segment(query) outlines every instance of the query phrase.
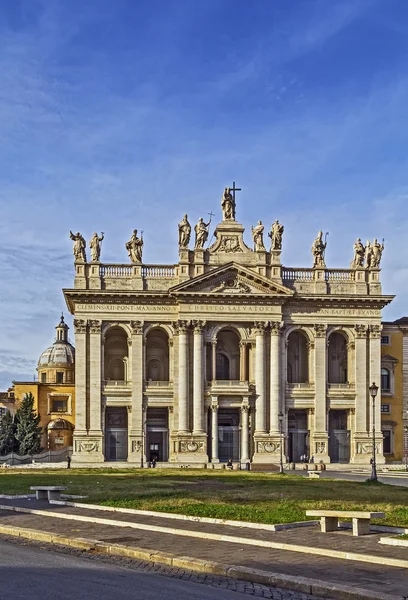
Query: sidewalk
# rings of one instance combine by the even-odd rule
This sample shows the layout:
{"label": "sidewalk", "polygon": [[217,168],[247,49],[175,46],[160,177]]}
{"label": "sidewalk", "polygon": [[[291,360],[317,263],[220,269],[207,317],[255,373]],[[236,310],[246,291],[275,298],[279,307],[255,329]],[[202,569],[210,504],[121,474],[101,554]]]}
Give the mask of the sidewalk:
{"label": "sidewalk", "polygon": [[[377,542],[383,533],[354,538],[348,530],[322,535],[318,526],[307,527],[275,532],[254,528],[176,520],[171,518],[150,516],[51,504],[46,501],[22,500],[0,500],[1,504],[11,510],[0,510],[0,525],[33,529],[64,536],[71,539],[84,538],[131,547],[143,548],[151,552],[166,553],[180,557],[185,557],[270,572],[324,581],[340,586],[348,585],[368,590],[373,598],[378,592],[402,599],[408,596],[408,554],[407,549],[381,545]],[[45,511],[50,515],[13,512],[12,508]],[[404,566],[388,566],[383,564],[390,561],[400,561]],[[349,555],[360,555],[361,560],[346,560]],[[340,558],[332,553],[341,553],[345,558]],[[375,562],[364,562],[365,558]]]}

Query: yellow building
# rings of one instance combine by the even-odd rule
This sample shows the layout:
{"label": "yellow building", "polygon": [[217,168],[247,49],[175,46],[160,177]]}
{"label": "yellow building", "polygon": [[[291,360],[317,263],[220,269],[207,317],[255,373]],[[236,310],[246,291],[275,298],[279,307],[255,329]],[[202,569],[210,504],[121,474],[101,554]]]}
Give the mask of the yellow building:
{"label": "yellow building", "polygon": [[38,381],[28,382],[13,381],[13,390],[16,408],[18,408],[25,394],[32,393],[35,400],[34,406],[36,411],[41,417],[40,425],[43,427],[44,433],[42,445],[46,450],[61,450],[67,446],[72,446],[73,431],[75,424],[75,350],[68,340],[68,328],[62,315],[61,320],[56,329],[56,341],[42,353],[39,359],[37,368],[38,376]]}
{"label": "yellow building", "polygon": [[384,438],[383,445],[384,456],[387,463],[400,462],[404,459],[404,441],[406,447],[406,433],[404,436],[404,429],[406,418],[407,389],[404,389],[404,373],[407,368],[407,358],[404,354],[404,339],[407,339],[408,329],[408,317],[392,322],[383,322],[383,327],[381,339],[381,427]]}
{"label": "yellow building", "polygon": [[15,400],[13,388],[9,388],[7,392],[0,392],[0,418],[3,417],[6,412],[10,412],[14,414],[16,409],[15,406]]}

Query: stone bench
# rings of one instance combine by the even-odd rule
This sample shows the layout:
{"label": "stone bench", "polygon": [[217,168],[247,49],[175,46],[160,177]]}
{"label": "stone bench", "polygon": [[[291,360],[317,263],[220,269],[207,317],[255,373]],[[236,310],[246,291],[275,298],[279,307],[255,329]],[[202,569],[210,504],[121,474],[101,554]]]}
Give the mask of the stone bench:
{"label": "stone bench", "polygon": [[320,478],[320,472],[314,471],[307,471],[307,474],[309,478]]}
{"label": "stone bench", "polygon": [[370,533],[370,519],[380,519],[385,517],[385,513],[381,512],[349,511],[312,510],[309,510],[305,512],[307,516],[321,517],[321,531],[324,533],[338,530],[338,524],[339,518],[352,518],[352,530],[353,536],[358,536],[365,535]]}
{"label": "stone bench", "polygon": [[39,500],[48,498],[48,501],[53,500],[61,500],[61,491],[64,491],[68,488],[61,486],[30,486],[30,490],[36,492],[36,499]]}

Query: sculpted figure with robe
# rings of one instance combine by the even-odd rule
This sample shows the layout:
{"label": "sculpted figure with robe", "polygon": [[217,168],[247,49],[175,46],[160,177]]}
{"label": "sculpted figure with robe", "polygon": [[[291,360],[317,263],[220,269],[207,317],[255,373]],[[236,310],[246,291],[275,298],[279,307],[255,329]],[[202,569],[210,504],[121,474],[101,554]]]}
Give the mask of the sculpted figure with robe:
{"label": "sculpted figure with robe", "polygon": [[319,231],[318,235],[313,244],[311,250],[314,258],[314,262],[313,267],[325,267],[324,254],[327,244],[327,243],[323,241],[323,232]]}
{"label": "sculpted figure with robe", "polygon": [[89,246],[91,250],[91,258],[92,262],[98,262],[100,258],[101,244],[104,238],[104,234],[102,233],[100,238],[96,232],[95,232],[92,237],[89,243]]}
{"label": "sculpted figure with robe", "polygon": [[185,214],[182,221],[178,224],[179,238],[179,248],[188,248],[190,240],[191,234],[191,226],[188,220],[187,214]]}
{"label": "sculpted figure with robe", "polygon": [[354,246],[354,255],[353,260],[350,266],[353,268],[363,267],[364,263],[365,253],[365,248],[363,244],[362,243],[360,238],[358,238],[355,243]]}
{"label": "sculpted figure with robe", "polygon": [[282,250],[282,240],[284,229],[284,227],[277,219],[272,225],[271,230],[268,235],[271,239],[271,250]]}
{"label": "sculpted figure with robe", "polygon": [[142,262],[143,239],[142,235],[140,238],[137,236],[137,232],[136,228],[133,232],[132,236],[125,246],[128,251],[129,257],[132,263],[138,263]]}
{"label": "sculpted figure with robe", "polygon": [[201,216],[195,228],[196,239],[195,242],[195,249],[203,249],[204,245],[208,238],[209,233],[208,232],[208,227],[211,221],[206,224]]}
{"label": "sculpted figure with robe", "polygon": [[258,223],[255,227],[251,227],[252,234],[254,245],[254,250],[256,251],[260,251],[265,250],[265,247],[263,242],[263,238],[264,226],[261,221],[258,221]]}
{"label": "sculpted figure with robe", "polygon": [[225,187],[222,198],[222,202],[223,220],[235,220],[235,202],[233,197],[231,193],[231,189],[229,187]]}
{"label": "sculpted figure with robe", "polygon": [[365,267],[367,268],[371,268],[372,264],[372,249],[371,244],[369,240],[367,240],[365,248]]}
{"label": "sculpted figure with robe", "polygon": [[377,240],[378,239],[374,239],[372,246],[371,268],[379,268],[384,248],[384,239],[381,245]]}
{"label": "sculpted figure with robe", "polygon": [[70,237],[74,242],[73,249],[73,253],[76,261],[82,261],[86,262],[86,254],[85,250],[86,246],[86,242],[82,235],[78,231],[75,235],[71,230],[70,232]]}

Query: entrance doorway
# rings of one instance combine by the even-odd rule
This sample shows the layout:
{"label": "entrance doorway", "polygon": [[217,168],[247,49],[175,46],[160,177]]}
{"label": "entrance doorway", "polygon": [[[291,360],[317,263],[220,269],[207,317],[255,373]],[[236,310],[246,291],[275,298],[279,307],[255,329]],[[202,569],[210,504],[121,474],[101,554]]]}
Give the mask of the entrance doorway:
{"label": "entrance doorway", "polygon": [[227,462],[230,458],[234,461],[240,461],[240,414],[238,409],[219,409],[218,414],[218,450],[220,462]]}
{"label": "entrance doorway", "polygon": [[288,415],[288,453],[290,462],[301,462],[301,457],[306,455],[310,459],[310,449],[308,423],[308,415],[307,410],[289,410]]}
{"label": "entrance doorway", "polygon": [[329,414],[329,454],[331,462],[340,463],[348,463],[350,460],[350,431],[347,427],[348,417],[348,412],[345,410],[331,410]]}
{"label": "entrance doorway", "polygon": [[148,462],[155,460],[158,462],[167,462],[169,454],[169,443],[168,420],[168,407],[164,408],[147,408],[146,434],[146,457]]}
{"label": "entrance doorway", "polygon": [[105,457],[107,461],[126,461],[128,457],[128,415],[126,407],[109,407],[106,409],[105,446]]}

